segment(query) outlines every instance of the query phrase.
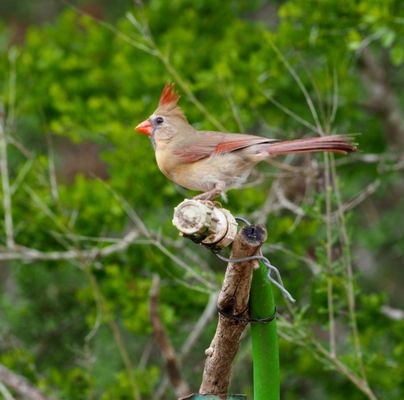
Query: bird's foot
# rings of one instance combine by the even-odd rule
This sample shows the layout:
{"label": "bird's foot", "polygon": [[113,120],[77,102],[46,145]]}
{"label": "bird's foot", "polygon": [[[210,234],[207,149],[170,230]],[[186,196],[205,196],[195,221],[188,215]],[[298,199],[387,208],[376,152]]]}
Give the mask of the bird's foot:
{"label": "bird's foot", "polygon": [[223,208],[222,204],[219,201],[215,200],[210,200],[196,199],[194,196],[193,200],[197,200],[202,202],[207,205],[214,208]]}
{"label": "bird's foot", "polygon": [[195,200],[203,200],[212,201],[217,197],[221,195],[224,191],[224,185],[219,183],[214,186],[214,188],[206,192],[200,194],[192,198]]}
{"label": "bird's foot", "polygon": [[206,192],[193,197],[193,198],[191,199],[196,200],[210,201],[217,196],[212,196],[208,193],[210,192]]}
{"label": "bird's foot", "polygon": [[193,197],[194,200],[212,200],[219,196],[222,192],[223,191],[215,188],[211,190],[210,190],[207,192],[196,195],[198,196]]}

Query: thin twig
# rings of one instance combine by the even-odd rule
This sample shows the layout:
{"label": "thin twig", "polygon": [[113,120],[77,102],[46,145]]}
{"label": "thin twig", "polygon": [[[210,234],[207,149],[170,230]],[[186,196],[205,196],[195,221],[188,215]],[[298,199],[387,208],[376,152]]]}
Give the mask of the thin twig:
{"label": "thin twig", "polygon": [[299,255],[289,249],[283,245],[278,243],[268,244],[263,246],[263,250],[264,254],[268,251],[269,252],[278,252],[280,251],[293,258],[306,264],[314,275],[316,275],[320,273],[322,269],[322,266],[312,259],[308,257]]}
{"label": "thin twig", "polygon": [[15,400],[15,399],[5,385],[1,382],[0,383],[0,393],[4,398],[4,400]]}
{"label": "thin twig", "polygon": [[369,400],[377,400],[377,398],[367,383],[366,379],[362,379],[355,375],[355,373],[351,370],[341,361],[337,358],[332,356],[318,341],[312,341],[312,343],[319,353],[325,357],[332,364],[345,376],[360,390],[367,396]]}
{"label": "thin twig", "polygon": [[182,376],[180,368],[179,360],[175,351],[160,319],[159,312],[159,297],[160,279],[158,275],[154,274],[149,298],[150,310],[150,319],[153,329],[155,339],[162,353],[165,362],[167,374],[174,389],[177,398],[189,395],[191,391],[187,383]]}
{"label": "thin twig", "polygon": [[[118,323],[112,318],[108,318],[108,324],[112,333],[120,354],[127,373],[132,392],[133,400],[141,400],[140,390],[134,372],[135,370],[126,347]],[[102,309],[102,313],[107,314],[105,300],[97,281],[90,268],[90,264],[86,263],[81,267],[84,270],[89,281],[94,295],[97,306]],[[94,327],[90,333],[93,335]],[[88,334],[86,339],[88,343]]]}
{"label": "thin twig", "polygon": [[47,400],[48,398],[37,388],[32,384],[24,377],[12,371],[3,365],[0,364],[0,381],[7,385],[11,388],[17,393],[24,398],[32,400]]}
{"label": "thin twig", "polygon": [[5,114],[4,105],[0,102],[0,169],[2,181],[3,202],[6,236],[6,243],[8,248],[12,248],[15,246],[12,210],[12,194],[10,186],[10,182],[8,160],[8,140],[6,132],[6,128],[13,126],[15,122],[15,109],[16,87],[16,67],[17,51],[14,47],[9,50],[9,68],[10,74],[8,87],[9,91],[9,103],[7,117],[7,122],[5,119]]}
{"label": "thin twig", "polygon": [[67,5],[78,14],[86,17],[92,20],[97,24],[108,30],[113,33],[118,37],[133,47],[146,53],[155,56],[155,54],[153,54],[153,50],[144,44],[136,40],[117,29],[112,25],[107,22],[97,18],[90,14],[77,7],[70,2],[65,0],[60,0]]}
{"label": "thin twig", "polygon": [[3,202],[6,244],[9,249],[13,249],[15,245],[14,238],[14,233],[12,213],[12,204],[10,184],[9,175],[8,158],[7,151],[7,139],[5,131],[5,127],[4,108],[2,103],[0,103],[0,169],[2,185],[2,192]]}
{"label": "thin twig", "polygon": [[338,108],[339,88],[338,77],[336,69],[334,65],[333,72],[333,85],[332,102],[332,106],[330,115],[328,123],[329,123],[330,130],[331,132],[331,127],[335,120],[337,113]]}
{"label": "thin twig", "polygon": [[323,129],[318,116],[316,109],[312,100],[307,90],[302,81],[297,73],[285,57],[271,39],[267,36],[267,40],[273,50],[284,65],[299,87],[302,92],[304,96],[310,111],[312,115],[318,132],[323,136]]}
{"label": "thin twig", "polygon": [[12,197],[18,189],[33,166],[34,162],[34,159],[28,159],[23,165],[10,188],[10,193]]}
{"label": "thin twig", "polygon": [[323,98],[322,98],[319,86],[314,78],[312,73],[310,69],[305,62],[302,60],[300,61],[304,71],[308,78],[310,84],[313,89],[314,93],[317,103],[318,107],[316,108],[314,105],[314,99],[313,102],[313,106],[317,113],[317,108],[319,109],[318,115],[318,119],[323,130],[323,131],[327,132],[327,121],[328,117],[327,112],[325,108]]}
{"label": "thin twig", "polygon": [[55,161],[53,144],[51,134],[47,135],[48,157],[48,170],[51,193],[54,201],[57,203],[59,198],[58,187],[56,173]]}
{"label": "thin twig", "polygon": [[329,155],[325,152],[324,156],[325,168],[324,175],[325,173],[325,189],[324,187],[326,206],[326,234],[327,238],[326,243],[327,269],[327,300],[329,324],[329,343],[331,356],[336,357],[336,345],[335,322],[334,302],[333,293],[333,270],[332,247],[331,205],[331,195],[332,191],[330,177]]}
{"label": "thin twig", "polygon": [[293,118],[293,119],[307,128],[315,132],[317,131],[317,128],[312,124],[304,119],[287,107],[282,104],[274,98],[266,93],[263,89],[261,92],[265,98],[282,111],[287,115]]}
{"label": "thin twig", "polygon": [[224,89],[225,95],[225,97],[230,107],[231,113],[232,111],[233,118],[236,123],[238,127],[239,132],[243,133],[245,130],[244,126],[241,119],[239,110],[235,103],[231,92],[229,88],[230,87],[226,85]]}
{"label": "thin twig", "polygon": [[16,63],[18,55],[18,51],[16,47],[11,47],[8,53],[10,76],[9,75],[8,96],[8,107],[7,120],[5,124],[8,127],[13,127],[15,123],[15,115],[16,93],[16,83],[17,79],[16,68]]}
{"label": "thin twig", "polygon": [[[373,194],[377,191],[381,184],[380,178],[376,180],[367,185],[362,191],[351,200],[341,204],[341,209],[344,213],[356,207],[363,202]],[[337,210],[330,216],[333,221],[339,218],[341,210]]]}
{"label": "thin twig", "polygon": [[309,349],[321,360],[327,361],[331,365],[340,373],[348,379],[359,390],[366,395],[369,400],[377,400],[377,398],[368,385],[367,382],[360,377],[338,358],[332,356],[330,352],[325,349],[320,343],[305,330],[299,329],[292,323],[288,321],[283,317],[279,315],[278,320],[280,324],[280,328],[279,333],[282,338],[299,346],[306,350]]}
{"label": "thin twig", "polygon": [[331,154],[331,172],[333,177],[335,192],[339,215],[339,225],[342,242],[344,247],[343,258],[347,274],[346,287],[348,302],[348,307],[352,332],[357,359],[361,375],[366,382],[366,375],[363,358],[356,317],[355,305],[354,282],[350,249],[350,243],[346,225],[345,216],[342,206],[342,202],[339,189],[338,180],[334,158]]}
{"label": "thin twig", "polygon": [[283,190],[282,190],[280,186],[279,181],[275,181],[273,185],[274,187],[274,191],[280,204],[282,208],[287,209],[291,211],[297,215],[298,217],[302,217],[306,214],[304,210],[296,204],[287,199],[285,194]]}
{"label": "thin twig", "polygon": [[182,359],[188,355],[196,343],[206,327],[209,321],[212,319],[216,312],[216,304],[218,296],[218,292],[212,292],[209,297],[209,300],[203,312],[194,326],[192,330],[186,339],[180,351],[180,358]]}
{"label": "thin twig", "polygon": [[135,369],[125,345],[120,328],[117,322],[113,318],[108,323],[112,332],[120,353],[125,366],[126,371],[127,371],[131,387],[134,400],[141,400],[140,390],[135,375]]}

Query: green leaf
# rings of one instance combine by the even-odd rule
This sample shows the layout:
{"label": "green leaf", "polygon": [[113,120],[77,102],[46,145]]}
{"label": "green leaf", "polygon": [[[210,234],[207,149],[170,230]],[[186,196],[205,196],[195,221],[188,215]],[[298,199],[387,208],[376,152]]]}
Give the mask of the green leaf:
{"label": "green leaf", "polygon": [[391,49],[390,54],[390,59],[393,64],[393,65],[398,66],[402,65],[404,61],[404,46],[402,45],[396,45]]}

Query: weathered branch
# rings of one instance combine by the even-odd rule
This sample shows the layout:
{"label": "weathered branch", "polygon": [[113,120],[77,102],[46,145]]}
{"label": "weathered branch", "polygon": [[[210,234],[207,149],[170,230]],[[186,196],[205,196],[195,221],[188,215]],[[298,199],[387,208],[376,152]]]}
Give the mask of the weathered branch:
{"label": "weathered branch", "polygon": [[[226,397],[229,385],[231,370],[231,365],[238,349],[241,335],[247,324],[249,295],[253,269],[258,261],[247,261],[228,265],[218,301],[218,307],[226,316],[220,314],[216,332],[210,346],[206,351],[206,359],[202,383],[199,392],[203,394],[209,394]],[[266,231],[262,226],[252,225],[243,228],[237,235],[233,243],[231,258],[240,258],[255,255],[266,238]],[[236,316],[235,320],[229,316]]]}
{"label": "weathered branch", "polygon": [[164,358],[168,375],[177,397],[182,397],[192,393],[188,385],[182,377],[178,360],[174,349],[159,317],[159,291],[160,279],[157,274],[153,276],[152,287],[150,293],[150,318],[154,333],[155,338]]}
{"label": "weathered branch", "polygon": [[34,386],[24,377],[19,375],[2,365],[0,365],[0,381],[2,382],[11,388],[17,393],[24,398],[32,400],[48,400],[48,398],[38,389]]}
{"label": "weathered branch", "polygon": [[110,245],[102,248],[97,247],[85,250],[74,249],[63,251],[52,251],[46,252],[35,249],[21,247],[17,247],[12,251],[0,251],[0,261],[13,261],[18,260],[30,262],[30,261],[61,260],[90,259],[95,259],[99,257],[104,257],[126,250],[129,246],[135,242],[139,235],[138,230],[131,230],[116,243]]}

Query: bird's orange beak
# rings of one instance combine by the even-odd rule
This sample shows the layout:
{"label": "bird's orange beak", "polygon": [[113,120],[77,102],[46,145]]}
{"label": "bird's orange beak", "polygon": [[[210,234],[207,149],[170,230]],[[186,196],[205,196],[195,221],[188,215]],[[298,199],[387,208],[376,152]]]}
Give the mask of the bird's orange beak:
{"label": "bird's orange beak", "polygon": [[151,135],[153,130],[153,127],[149,120],[145,120],[136,126],[134,129],[135,130],[140,133],[147,135]]}

